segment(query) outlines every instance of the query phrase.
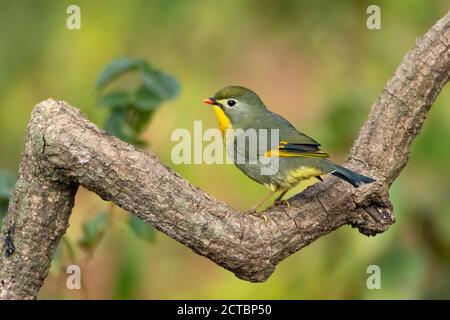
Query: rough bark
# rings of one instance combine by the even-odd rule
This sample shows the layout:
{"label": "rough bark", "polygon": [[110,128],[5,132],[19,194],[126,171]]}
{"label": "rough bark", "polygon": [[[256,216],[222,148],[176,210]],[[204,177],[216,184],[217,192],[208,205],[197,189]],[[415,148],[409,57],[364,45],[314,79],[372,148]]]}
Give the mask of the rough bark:
{"label": "rough bark", "polygon": [[339,227],[348,224],[357,227],[365,235],[374,235],[384,231],[395,221],[387,190],[407,162],[411,143],[418,133],[434,100],[450,77],[450,12],[423,36],[406,56],[374,105],[348,157],[347,166],[377,179],[376,183],[355,189],[334,177],[329,177],[292,198],[290,207],[283,206],[271,207],[264,212],[270,218],[267,225],[260,218],[237,212],[227,205],[214,199],[182,178],[162,164],[155,155],[138,150],[101,130],[91,123],[77,110],[65,102],[51,99],[40,103],[34,109],[28,126],[18,181],[12,196],[0,239],[3,253],[0,258],[0,299],[18,299],[35,298],[47,274],[56,246],[67,227],[77,188],[81,185],[137,216],[188,247],[234,273],[239,278],[257,282],[267,280],[279,262],[313,241]]}

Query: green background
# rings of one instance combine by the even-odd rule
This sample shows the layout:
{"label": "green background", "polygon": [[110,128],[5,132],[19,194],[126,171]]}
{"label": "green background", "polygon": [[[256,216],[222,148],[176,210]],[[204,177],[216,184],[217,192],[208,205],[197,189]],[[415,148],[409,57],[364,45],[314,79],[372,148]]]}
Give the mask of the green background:
{"label": "green background", "polygon": [[[248,209],[266,192],[265,188],[249,180],[232,165],[173,165],[170,159],[172,131],[177,128],[193,129],[193,120],[202,120],[204,129],[217,126],[212,110],[200,102],[225,85],[238,84],[254,89],[272,110],[286,117],[302,131],[319,140],[335,161],[342,162],[372,105],[404,55],[414,44],[448,9],[448,1],[409,0],[393,1],[275,1],[264,0],[234,1],[10,1],[0,0],[0,167],[17,173],[26,125],[33,105],[49,97],[65,100],[81,109],[96,124],[103,125],[107,112],[95,103],[95,80],[106,64],[118,57],[140,57],[176,77],[183,87],[180,96],[161,106],[143,137],[160,159],[192,183],[239,210]],[[262,284],[247,283],[159,232],[154,243],[136,238],[124,224],[128,214],[116,208],[111,225],[90,260],[79,246],[83,222],[109,206],[94,194],[82,189],[78,192],[67,238],[74,246],[73,255],[62,249],[54,264],[38,298],[205,299],[283,299],[450,298],[450,148],[450,92],[445,88],[438,98],[413,146],[409,163],[391,188],[391,197],[398,221],[386,232],[373,238],[365,237],[349,227],[344,227],[320,239],[282,262],[269,280]],[[85,290],[66,290],[64,269],[69,264],[80,264]],[[81,8],[81,30],[67,30],[66,25],[66,7],[77,3]],[[381,6],[382,30],[368,30],[366,8],[370,3]],[[366,285],[368,266],[373,264],[381,267],[381,290],[369,290]]]}

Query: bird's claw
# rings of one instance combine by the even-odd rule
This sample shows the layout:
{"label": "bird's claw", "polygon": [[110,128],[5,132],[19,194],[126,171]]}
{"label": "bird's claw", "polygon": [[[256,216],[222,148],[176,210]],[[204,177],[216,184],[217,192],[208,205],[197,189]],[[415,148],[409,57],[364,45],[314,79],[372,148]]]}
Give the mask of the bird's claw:
{"label": "bird's claw", "polygon": [[253,215],[257,213],[257,211],[255,207],[253,208],[252,208],[244,212],[245,214],[249,214]]}
{"label": "bird's claw", "polygon": [[265,224],[268,224],[268,218],[265,214],[257,212],[256,208],[253,208],[246,211],[245,214],[249,214],[259,218],[262,218],[264,220]]}
{"label": "bird's claw", "polygon": [[274,202],[274,205],[277,206],[284,204],[288,207],[286,208],[290,208],[290,204],[288,200],[282,199],[284,200],[278,200]]}

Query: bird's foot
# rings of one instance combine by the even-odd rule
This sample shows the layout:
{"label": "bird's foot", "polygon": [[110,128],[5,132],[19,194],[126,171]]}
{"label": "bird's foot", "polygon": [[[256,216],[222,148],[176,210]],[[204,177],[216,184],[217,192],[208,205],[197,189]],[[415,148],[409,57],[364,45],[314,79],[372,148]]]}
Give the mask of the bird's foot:
{"label": "bird's foot", "polygon": [[277,206],[285,204],[288,207],[286,208],[290,208],[290,204],[288,200],[283,199],[281,200],[276,200],[274,203],[275,206]]}
{"label": "bird's foot", "polygon": [[248,214],[249,214],[259,218],[262,218],[267,225],[268,221],[268,217],[265,214],[257,212],[256,208],[252,208],[248,210],[243,213]]}

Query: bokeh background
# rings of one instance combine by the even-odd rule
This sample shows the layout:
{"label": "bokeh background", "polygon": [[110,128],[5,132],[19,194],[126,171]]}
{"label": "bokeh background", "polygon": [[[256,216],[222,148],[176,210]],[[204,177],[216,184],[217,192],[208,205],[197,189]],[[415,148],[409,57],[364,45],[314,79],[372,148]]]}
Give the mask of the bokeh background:
{"label": "bokeh background", "polygon": [[[12,1],[0,0],[0,167],[15,173],[18,169],[26,125],[34,105],[49,97],[65,100],[81,109],[96,124],[103,125],[108,111],[98,106],[95,96],[95,80],[108,62],[120,57],[140,57],[176,77],[182,86],[180,96],[161,106],[142,137],[161,160],[188,180],[237,209],[248,210],[265,192],[265,188],[249,180],[232,165],[174,165],[171,161],[171,132],[177,128],[193,129],[193,120],[202,120],[204,128],[216,127],[213,111],[202,104],[201,100],[225,85],[240,84],[256,90],[272,110],[289,119],[304,132],[316,138],[338,163],[343,161],[371,106],[405,54],[414,44],[449,8],[448,1],[413,0],[391,1],[271,1],[267,0],[221,1]],[[78,244],[83,235],[83,223],[110,205],[84,189],[79,190],[66,239],[72,244],[73,252],[62,247],[38,298],[200,299],[342,299],[389,299],[450,298],[450,147],[450,91],[446,87],[438,98],[413,146],[409,163],[389,192],[396,211],[397,222],[386,232],[373,238],[365,237],[349,227],[344,227],[320,239],[282,262],[269,280],[261,284],[247,283],[159,232],[154,241],[145,241],[134,235],[124,224],[129,214],[118,209],[114,211],[111,224],[94,252],[86,253]],[[82,267],[84,289],[71,291],[66,288],[65,266],[76,263]],[[366,8],[370,3],[381,6],[382,30],[368,30]],[[68,30],[66,9],[72,3],[81,7],[81,30]],[[373,263],[381,268],[381,290],[368,290],[366,268]]]}

